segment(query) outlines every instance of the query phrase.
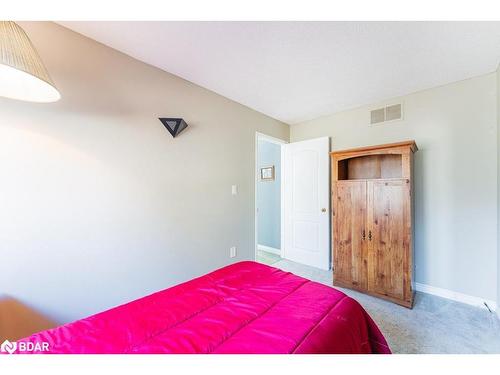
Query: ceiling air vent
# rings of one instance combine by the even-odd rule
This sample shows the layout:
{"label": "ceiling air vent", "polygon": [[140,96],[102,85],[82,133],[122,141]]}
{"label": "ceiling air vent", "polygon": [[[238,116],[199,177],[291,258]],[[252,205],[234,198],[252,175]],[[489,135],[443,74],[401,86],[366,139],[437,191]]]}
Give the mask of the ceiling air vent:
{"label": "ceiling air vent", "polygon": [[370,111],[370,124],[372,125],[390,121],[398,120],[402,119],[402,104],[394,104],[396,105],[391,105],[381,108]]}

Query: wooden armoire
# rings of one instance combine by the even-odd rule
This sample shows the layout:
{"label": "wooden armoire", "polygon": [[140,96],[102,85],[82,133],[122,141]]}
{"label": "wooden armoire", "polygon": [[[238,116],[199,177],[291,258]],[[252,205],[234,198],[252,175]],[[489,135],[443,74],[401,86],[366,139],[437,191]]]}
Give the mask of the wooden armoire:
{"label": "wooden armoire", "polygon": [[332,180],[332,237],[334,285],[349,288],[389,300],[407,307],[412,308],[414,293],[413,278],[413,160],[417,147],[414,141],[403,142],[331,152]]}

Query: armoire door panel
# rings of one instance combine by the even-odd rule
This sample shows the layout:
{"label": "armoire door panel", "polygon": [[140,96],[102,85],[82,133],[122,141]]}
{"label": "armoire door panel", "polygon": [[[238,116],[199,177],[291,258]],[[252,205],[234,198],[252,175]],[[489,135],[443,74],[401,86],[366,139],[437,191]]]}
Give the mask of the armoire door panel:
{"label": "armoire door panel", "polygon": [[342,181],[336,183],[334,197],[334,251],[334,277],[336,281],[362,288],[367,288],[366,252],[366,204],[367,194],[365,181]]}
{"label": "armoire door panel", "polygon": [[407,289],[409,284],[408,265],[410,229],[410,181],[406,179],[392,180],[369,181],[367,187],[368,205],[368,229],[369,233],[368,250],[368,291],[399,299],[407,299],[409,293]]}

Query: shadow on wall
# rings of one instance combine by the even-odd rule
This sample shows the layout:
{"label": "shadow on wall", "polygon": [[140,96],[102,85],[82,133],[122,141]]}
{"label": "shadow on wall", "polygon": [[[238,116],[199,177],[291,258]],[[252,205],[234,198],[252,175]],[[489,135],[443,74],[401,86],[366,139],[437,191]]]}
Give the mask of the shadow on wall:
{"label": "shadow on wall", "polygon": [[7,339],[13,341],[26,337],[34,333],[49,329],[57,326],[57,324],[24,304],[10,297],[0,298],[0,343]]}

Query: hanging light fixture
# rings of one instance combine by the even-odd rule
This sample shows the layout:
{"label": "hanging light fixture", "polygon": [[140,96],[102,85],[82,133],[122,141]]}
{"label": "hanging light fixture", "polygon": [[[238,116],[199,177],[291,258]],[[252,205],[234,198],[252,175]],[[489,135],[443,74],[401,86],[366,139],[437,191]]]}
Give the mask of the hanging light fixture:
{"label": "hanging light fixture", "polygon": [[47,102],[54,102],[60,99],[60,93],[58,92],[36,50],[25,32],[19,25],[14,22],[8,21],[0,21],[0,96],[26,101],[46,103]]}

